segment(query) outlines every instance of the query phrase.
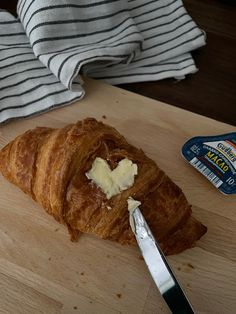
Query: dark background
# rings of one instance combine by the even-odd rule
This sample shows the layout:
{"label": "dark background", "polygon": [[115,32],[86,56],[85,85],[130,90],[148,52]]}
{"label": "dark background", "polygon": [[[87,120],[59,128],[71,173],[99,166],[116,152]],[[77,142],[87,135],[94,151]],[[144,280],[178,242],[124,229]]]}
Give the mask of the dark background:
{"label": "dark background", "polygon": [[[196,74],[187,76],[185,80],[178,82],[172,79],[168,79],[160,81],[126,84],[120,85],[122,88],[159,100],[169,103],[176,106],[232,124],[236,126],[236,64],[235,60],[236,56],[236,0],[183,0],[188,12],[199,26],[207,32],[207,45],[197,51],[193,52],[193,55],[199,70]],[[15,14],[17,0],[0,0],[0,8],[6,9]]]}

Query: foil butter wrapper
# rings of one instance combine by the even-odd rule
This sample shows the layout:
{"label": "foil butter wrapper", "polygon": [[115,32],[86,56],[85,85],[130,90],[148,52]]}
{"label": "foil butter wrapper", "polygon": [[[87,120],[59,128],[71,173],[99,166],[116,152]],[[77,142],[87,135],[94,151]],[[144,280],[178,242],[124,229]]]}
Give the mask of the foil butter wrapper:
{"label": "foil butter wrapper", "polygon": [[236,194],[236,132],[232,132],[234,133],[230,133],[217,136],[206,136],[196,137],[192,138],[185,143],[182,149],[182,154],[185,159],[196,169],[204,176],[221,192],[225,194]]}

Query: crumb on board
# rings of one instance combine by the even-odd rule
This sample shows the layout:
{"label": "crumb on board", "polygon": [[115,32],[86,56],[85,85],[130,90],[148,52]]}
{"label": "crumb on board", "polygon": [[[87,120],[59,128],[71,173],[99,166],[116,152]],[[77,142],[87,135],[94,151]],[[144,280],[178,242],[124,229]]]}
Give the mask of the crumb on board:
{"label": "crumb on board", "polygon": [[76,306],[74,306],[73,309],[76,310],[79,308]]}
{"label": "crumb on board", "polygon": [[53,231],[57,232],[59,229],[60,228],[57,228]]}
{"label": "crumb on board", "polygon": [[107,119],[107,116],[105,115],[102,116],[103,119]]}
{"label": "crumb on board", "polygon": [[191,263],[187,263],[187,266],[193,269],[195,269],[195,268]]}
{"label": "crumb on board", "polygon": [[119,299],[123,296],[122,295],[121,293],[117,293],[116,295]]}
{"label": "crumb on board", "polygon": [[92,303],[94,302],[90,300],[89,303],[93,304]]}
{"label": "crumb on board", "polygon": [[49,257],[48,260],[51,261],[51,257]]}
{"label": "crumb on board", "polygon": [[180,271],[181,271],[181,267],[176,268]]}
{"label": "crumb on board", "polygon": [[75,283],[75,287],[78,287],[80,285],[76,284]]}
{"label": "crumb on board", "polygon": [[190,287],[190,283],[187,283],[187,287]]}
{"label": "crumb on board", "polygon": [[83,276],[84,274],[84,272],[81,272],[80,275]]}

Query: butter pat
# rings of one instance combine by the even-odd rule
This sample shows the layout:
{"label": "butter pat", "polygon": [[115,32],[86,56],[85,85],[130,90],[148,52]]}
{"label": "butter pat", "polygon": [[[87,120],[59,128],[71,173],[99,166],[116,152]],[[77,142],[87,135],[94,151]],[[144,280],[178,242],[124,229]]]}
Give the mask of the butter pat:
{"label": "butter pat", "polygon": [[113,196],[118,194],[122,191],[127,189],[134,184],[134,178],[138,173],[138,169],[137,165],[130,160],[126,158],[120,161],[115,169],[111,170],[107,161],[99,157],[97,157],[94,161],[90,170],[90,171],[86,173],[87,178],[91,180],[98,186],[99,186],[106,195],[107,199],[109,199]]}
{"label": "butter pat", "polygon": [[129,220],[132,231],[135,233],[135,227],[133,215],[134,210],[140,205],[141,205],[141,202],[133,199],[132,197],[129,197],[127,201],[128,205],[129,216]]}
{"label": "butter pat", "polygon": [[133,199],[132,197],[129,197],[127,201],[128,205],[128,209],[130,213],[131,215],[135,209],[140,205],[141,205],[141,202]]}

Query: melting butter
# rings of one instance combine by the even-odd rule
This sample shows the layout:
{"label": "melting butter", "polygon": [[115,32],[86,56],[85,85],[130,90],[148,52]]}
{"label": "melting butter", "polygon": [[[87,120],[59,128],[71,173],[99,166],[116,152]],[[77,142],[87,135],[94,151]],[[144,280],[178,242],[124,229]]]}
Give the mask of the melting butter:
{"label": "melting butter", "polygon": [[107,161],[99,157],[97,157],[94,161],[90,170],[86,174],[87,178],[91,180],[98,186],[99,186],[106,195],[107,199],[109,199],[113,196],[118,194],[122,191],[127,189],[134,184],[134,178],[138,173],[138,169],[137,165],[130,160],[126,158],[120,161],[115,169],[111,170]]}

